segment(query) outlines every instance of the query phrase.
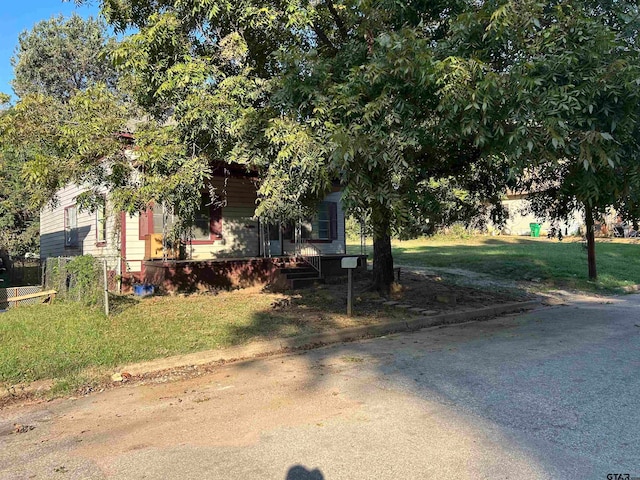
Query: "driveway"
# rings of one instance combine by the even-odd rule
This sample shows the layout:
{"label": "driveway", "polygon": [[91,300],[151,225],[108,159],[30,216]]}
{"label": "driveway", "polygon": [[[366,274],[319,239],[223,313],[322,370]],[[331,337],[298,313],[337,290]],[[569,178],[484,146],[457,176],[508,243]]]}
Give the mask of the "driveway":
{"label": "driveway", "polygon": [[[229,365],[201,377],[165,383],[121,387],[98,394],[23,407],[12,407],[0,412],[0,478],[13,479],[374,479],[432,478],[437,479],[606,479],[609,473],[627,473],[640,478],[640,295],[606,299],[584,298],[569,305],[544,308],[528,314],[329,347],[300,354]],[[34,430],[12,435],[14,424],[34,426]]]}

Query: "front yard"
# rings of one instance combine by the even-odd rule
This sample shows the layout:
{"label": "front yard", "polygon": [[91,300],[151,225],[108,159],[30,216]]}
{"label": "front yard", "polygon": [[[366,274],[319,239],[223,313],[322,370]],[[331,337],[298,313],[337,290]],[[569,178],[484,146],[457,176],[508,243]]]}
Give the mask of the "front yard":
{"label": "front yard", "polygon": [[283,338],[403,319],[413,315],[430,315],[457,310],[467,310],[523,299],[513,292],[483,291],[448,284],[438,277],[417,275],[406,272],[402,274],[401,285],[394,287],[393,299],[428,311],[428,313],[412,312],[382,305],[380,297],[366,288],[370,285],[369,274],[359,274],[354,283],[354,317],[346,317],[346,285],[342,281],[286,294],[272,293],[255,288],[201,295],[181,296],[158,296],[139,300],[132,297],[116,297],[112,317],[106,318],[100,311],[68,302],[14,308],[0,315],[0,385],[7,387],[43,379],[54,379],[61,391],[69,391],[86,383],[105,378],[116,366],[175,355],[226,347],[279,337]]}
{"label": "front yard", "polygon": [[[68,302],[16,308],[0,315],[0,385],[8,386],[53,378],[62,391],[105,377],[117,366],[152,359],[248,343],[252,341],[316,333],[407,318],[412,312],[382,306],[376,293],[366,291],[367,278],[361,278],[356,284],[355,317],[346,317],[346,286],[342,283],[326,285],[285,295],[256,288],[205,295],[155,297],[139,300],[132,297],[118,297],[112,316],[108,319],[99,311]],[[448,276],[458,268],[489,275],[498,279],[525,283],[528,290],[563,287],[587,290],[614,291],[624,286],[640,283],[640,243],[600,240],[597,245],[599,280],[595,284],[586,279],[586,255],[580,243],[569,239],[563,242],[517,237],[477,237],[464,239],[436,238],[393,243],[395,263],[435,270],[423,276],[402,269],[401,286],[393,288],[393,300],[429,311],[426,315],[459,309],[468,310],[494,304],[524,299],[522,292],[508,289],[499,292],[495,283],[480,290],[447,282]]]}
{"label": "front yard", "polygon": [[57,302],[50,306],[42,305],[18,307],[0,314],[0,382],[6,385],[50,378],[63,379],[76,376],[88,368],[101,370],[127,363],[245,343],[251,340],[290,336],[374,322],[381,316],[388,316],[382,308],[377,311],[366,310],[362,315],[349,318],[339,312],[334,302],[327,301],[321,289],[305,296],[264,293],[256,288],[207,295],[154,297],[138,300],[131,297],[120,297],[116,314],[107,319],[99,310],[83,307],[73,302]]}
{"label": "front yard", "polygon": [[[634,239],[597,239],[596,252],[599,278],[597,282],[588,282],[586,251],[578,239],[568,238],[561,242],[544,238],[475,236],[468,238],[455,238],[442,236],[406,241],[394,241],[392,245],[395,265],[409,265],[418,267],[457,268],[490,275],[503,280],[532,282],[540,288],[565,288],[592,291],[615,292],[626,286],[640,284],[640,243]],[[359,246],[350,245],[350,253],[359,252]],[[372,255],[369,238],[368,252]]]}

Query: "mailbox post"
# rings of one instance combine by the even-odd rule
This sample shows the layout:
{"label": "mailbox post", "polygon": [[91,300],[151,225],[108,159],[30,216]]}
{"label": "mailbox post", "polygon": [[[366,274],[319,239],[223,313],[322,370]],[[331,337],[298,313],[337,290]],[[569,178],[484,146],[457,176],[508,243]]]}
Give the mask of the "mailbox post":
{"label": "mailbox post", "polygon": [[353,282],[352,277],[353,273],[353,269],[357,268],[358,264],[358,257],[344,257],[341,261],[341,267],[348,270],[348,284],[347,307],[347,315],[352,317],[352,298]]}

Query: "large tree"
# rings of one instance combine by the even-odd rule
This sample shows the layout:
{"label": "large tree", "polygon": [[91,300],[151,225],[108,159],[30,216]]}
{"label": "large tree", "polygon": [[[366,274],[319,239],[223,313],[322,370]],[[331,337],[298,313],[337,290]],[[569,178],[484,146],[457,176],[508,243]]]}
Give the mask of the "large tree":
{"label": "large tree", "polygon": [[[38,227],[37,214],[39,209],[31,203],[25,194],[26,182],[22,175],[20,160],[5,142],[2,134],[0,133],[0,250],[7,251],[13,255],[23,255],[28,252],[37,251]],[[0,94],[0,132],[2,131],[1,126],[11,114],[9,104],[10,96]]]}
{"label": "large tree", "polygon": [[464,63],[469,72],[480,72],[468,93],[460,95],[457,100],[472,107],[463,119],[453,117],[453,121],[462,121],[506,155],[520,188],[530,193],[534,210],[555,219],[566,218],[572,211],[581,210],[584,214],[588,247],[588,271],[590,279],[596,279],[594,222],[612,206],[617,206],[622,213],[637,214],[640,140],[640,51],[638,41],[640,14],[637,2],[614,1],[568,0],[544,3],[526,0],[516,2],[484,3],[475,14],[464,19],[455,38],[460,57],[470,59]]}
{"label": "large tree", "polygon": [[474,2],[414,2],[410,3],[333,1],[315,2],[292,0],[230,2],[207,0],[172,1],[104,0],[101,5],[109,23],[121,30],[131,27],[138,29],[113,54],[122,71],[129,72],[135,99],[158,121],[169,118],[185,149],[214,168],[231,160],[259,169],[262,173],[261,200],[257,214],[282,220],[303,214],[338,179],[344,188],[344,201],[349,210],[367,212],[374,232],[374,275],[377,288],[386,290],[392,280],[391,234],[415,234],[417,225],[464,217],[464,213],[482,211],[485,199],[497,205],[505,182],[500,158],[490,154],[466,130],[442,128],[441,99],[460,79],[453,74],[446,47],[450,23]]}
{"label": "large tree", "polygon": [[116,81],[115,71],[105,49],[115,41],[107,33],[105,23],[94,18],[84,19],[74,13],[70,18],[60,16],[36,23],[33,28],[20,34],[15,53],[11,60],[14,70],[13,88],[19,97],[34,93],[48,95],[67,102],[74,92],[85,89],[93,84],[102,83],[114,88]]}
{"label": "large tree", "polygon": [[[305,213],[303,207],[322,195],[337,178],[343,186],[347,208],[368,213],[374,233],[374,275],[377,288],[385,291],[392,279],[391,235],[415,232],[416,225],[433,219],[452,218],[445,209],[453,203],[461,213],[476,212],[481,200],[496,205],[508,181],[520,180],[533,189],[534,181],[548,181],[544,193],[559,200],[556,214],[579,202],[585,209],[588,227],[595,211],[606,208],[620,192],[633,199],[637,97],[637,6],[632,2],[557,1],[546,4],[530,1],[380,2],[276,0],[102,0],[103,14],[120,31],[132,27],[139,31],[124,41],[113,57],[129,78],[134,98],[160,126],[167,120],[178,141],[191,156],[196,187],[204,181],[207,168],[221,168],[229,160],[245,163],[262,171],[260,215],[282,217]],[[171,185],[171,179],[158,168],[156,186]]]}
{"label": "large tree", "polygon": [[32,30],[21,33],[12,63],[14,67],[13,87],[19,99],[12,105],[8,95],[1,95],[0,129],[0,248],[7,248],[14,256],[38,249],[39,209],[48,201],[55,201],[54,192],[69,181],[83,181],[92,176],[96,179],[96,172],[87,167],[100,163],[97,159],[113,150],[114,134],[123,129],[127,115],[122,110],[123,98],[114,96],[117,76],[106,52],[114,41],[107,36],[104,22],[91,19],[85,20],[75,15],[67,19],[59,17],[37,23]]}

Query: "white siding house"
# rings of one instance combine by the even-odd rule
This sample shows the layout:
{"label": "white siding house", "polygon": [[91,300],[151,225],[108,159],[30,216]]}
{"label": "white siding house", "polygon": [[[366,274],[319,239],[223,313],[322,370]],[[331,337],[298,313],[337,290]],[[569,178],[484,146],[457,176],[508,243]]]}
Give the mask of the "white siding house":
{"label": "white siding house", "polygon": [[40,217],[40,254],[42,259],[61,256],[74,256],[88,254],[109,259],[111,264],[118,261],[120,247],[120,238],[115,234],[117,217],[110,211],[108,203],[105,209],[100,209],[96,212],[80,211],[76,203],[76,197],[87,189],[73,185],[69,185],[58,191],[55,206],[49,206],[42,210]]}
{"label": "white siding house", "polygon": [[559,222],[553,222],[537,217],[530,211],[529,202],[525,195],[509,195],[507,199],[503,200],[503,204],[509,214],[503,232],[512,235],[530,235],[530,223],[537,223],[541,225],[541,235],[545,235],[551,227],[561,228],[563,234],[574,235],[583,225],[584,221],[580,212],[574,211],[567,221]]}
{"label": "white siding house", "polygon": [[[306,241],[313,244],[323,255],[346,255],[345,216],[341,200],[343,194],[339,191],[331,193],[324,198],[320,205],[326,207],[327,216],[318,219],[320,213],[312,220],[306,223],[306,232],[309,237]],[[283,239],[283,255],[293,255],[295,252],[295,242],[290,236]],[[324,221],[325,225],[320,224]],[[335,211],[331,210],[335,207]]]}
{"label": "white siding house", "polygon": [[[149,260],[149,236],[163,234],[162,215],[153,209],[131,216],[112,211],[107,198],[106,210],[91,213],[77,210],[76,197],[86,189],[78,186],[70,185],[58,191],[56,205],[45,208],[41,213],[40,231],[41,237],[41,258],[87,254],[108,259],[110,267],[122,274],[142,272],[144,261]],[[258,220],[254,218],[257,196],[255,183],[252,178],[238,176],[225,178],[217,177],[211,180],[222,205],[208,206],[204,201],[200,222],[195,225],[196,236],[182,244],[183,255],[189,260],[207,260],[237,258],[252,258],[264,255],[265,245],[269,245],[262,236],[264,232]],[[337,191],[329,194],[319,206],[321,213],[307,223],[308,242],[314,244],[324,254],[344,254],[346,250],[345,229],[345,219],[341,201],[341,192]],[[292,255],[295,251],[295,244],[291,237],[286,238],[286,228],[278,226],[273,229],[276,233],[267,255]]]}

